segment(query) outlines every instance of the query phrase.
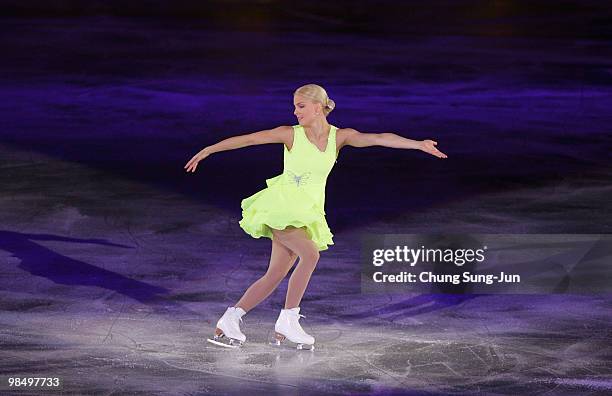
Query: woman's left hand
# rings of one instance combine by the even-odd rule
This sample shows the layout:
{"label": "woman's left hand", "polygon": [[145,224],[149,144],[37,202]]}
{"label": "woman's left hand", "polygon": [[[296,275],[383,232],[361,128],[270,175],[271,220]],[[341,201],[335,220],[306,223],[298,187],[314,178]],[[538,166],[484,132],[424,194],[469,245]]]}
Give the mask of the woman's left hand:
{"label": "woman's left hand", "polygon": [[447,155],[439,151],[435,146],[438,142],[431,140],[424,140],[419,143],[421,143],[420,150],[435,156],[439,158],[447,158]]}

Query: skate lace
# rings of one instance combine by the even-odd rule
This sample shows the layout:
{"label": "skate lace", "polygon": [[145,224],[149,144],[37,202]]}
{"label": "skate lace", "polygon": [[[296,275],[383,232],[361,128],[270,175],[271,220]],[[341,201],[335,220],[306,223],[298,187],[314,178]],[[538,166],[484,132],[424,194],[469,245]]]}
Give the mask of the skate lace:
{"label": "skate lace", "polygon": [[300,318],[304,318],[307,316],[300,314],[298,314],[298,317],[295,324],[296,324],[296,327],[299,332],[305,335],[307,335],[307,334],[302,327],[299,322]]}
{"label": "skate lace", "polygon": [[243,321],[242,317],[241,317],[237,315],[234,316],[238,317],[239,321],[242,322],[243,322]]}

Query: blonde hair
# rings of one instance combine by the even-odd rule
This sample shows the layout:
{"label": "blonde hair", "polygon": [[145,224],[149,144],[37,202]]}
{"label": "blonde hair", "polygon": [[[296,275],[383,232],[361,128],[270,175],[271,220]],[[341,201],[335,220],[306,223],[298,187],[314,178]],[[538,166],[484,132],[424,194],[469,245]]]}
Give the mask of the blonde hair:
{"label": "blonde hair", "polygon": [[329,98],[328,94],[324,88],[318,85],[314,84],[308,84],[303,86],[302,86],[295,90],[294,95],[299,95],[311,100],[322,104],[323,108],[324,115],[327,116],[335,107],[335,102]]}

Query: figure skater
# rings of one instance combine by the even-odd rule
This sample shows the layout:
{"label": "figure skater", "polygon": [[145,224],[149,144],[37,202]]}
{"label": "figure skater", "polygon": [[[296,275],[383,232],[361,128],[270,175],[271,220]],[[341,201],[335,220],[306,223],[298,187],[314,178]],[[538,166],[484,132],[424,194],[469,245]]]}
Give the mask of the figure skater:
{"label": "figure skater", "polygon": [[255,238],[266,237],[272,240],[271,256],[267,272],[249,287],[235,306],[229,307],[217,323],[213,340],[208,341],[224,346],[239,347],[246,341],[246,336],[241,332],[239,324],[243,316],[271,294],[287,274],[299,256],[299,261],[290,278],[285,303],[275,324],[275,337],[277,346],[286,339],[296,344],[299,350],[306,346],[310,349],[314,348],[314,338],[303,330],[299,323],[300,302],[320,256],[319,252],[327,249],[333,244],[332,235],[326,221],[324,208],[326,180],[337,159],[339,150],[346,145],[356,147],[381,146],[405,149],[418,149],[440,158],[448,158],[435,147],[438,142],[431,140],[419,141],[408,139],[393,133],[363,133],[351,128],[338,128],[328,123],[327,116],[335,107],[335,102],[329,98],[325,89],[315,84],[309,84],[296,89],[293,99],[298,125],[280,127],[228,138],[203,149],[190,159],[185,166],[186,172],[195,172],[199,162],[214,153],[260,144],[284,143],[284,173],[265,181],[268,187],[241,201],[242,217],[239,224],[244,231]]}

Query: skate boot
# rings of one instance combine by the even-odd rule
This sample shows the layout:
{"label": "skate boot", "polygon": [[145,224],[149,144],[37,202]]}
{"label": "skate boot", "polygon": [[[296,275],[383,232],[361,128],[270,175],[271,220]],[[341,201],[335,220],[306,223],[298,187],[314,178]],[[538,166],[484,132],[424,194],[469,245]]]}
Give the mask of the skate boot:
{"label": "skate boot", "polygon": [[240,331],[239,322],[242,322],[242,316],[246,313],[241,307],[228,307],[224,314],[217,323],[214,336],[214,339],[207,339],[207,341],[213,344],[226,347],[237,348],[243,345],[247,337]]}
{"label": "skate boot", "polygon": [[289,309],[282,309],[275,325],[275,345],[279,346],[286,339],[296,344],[297,344],[297,349],[307,349],[314,350],[314,338],[305,332],[300,325],[299,322],[300,317],[306,317],[303,315],[299,314],[300,307]]}

